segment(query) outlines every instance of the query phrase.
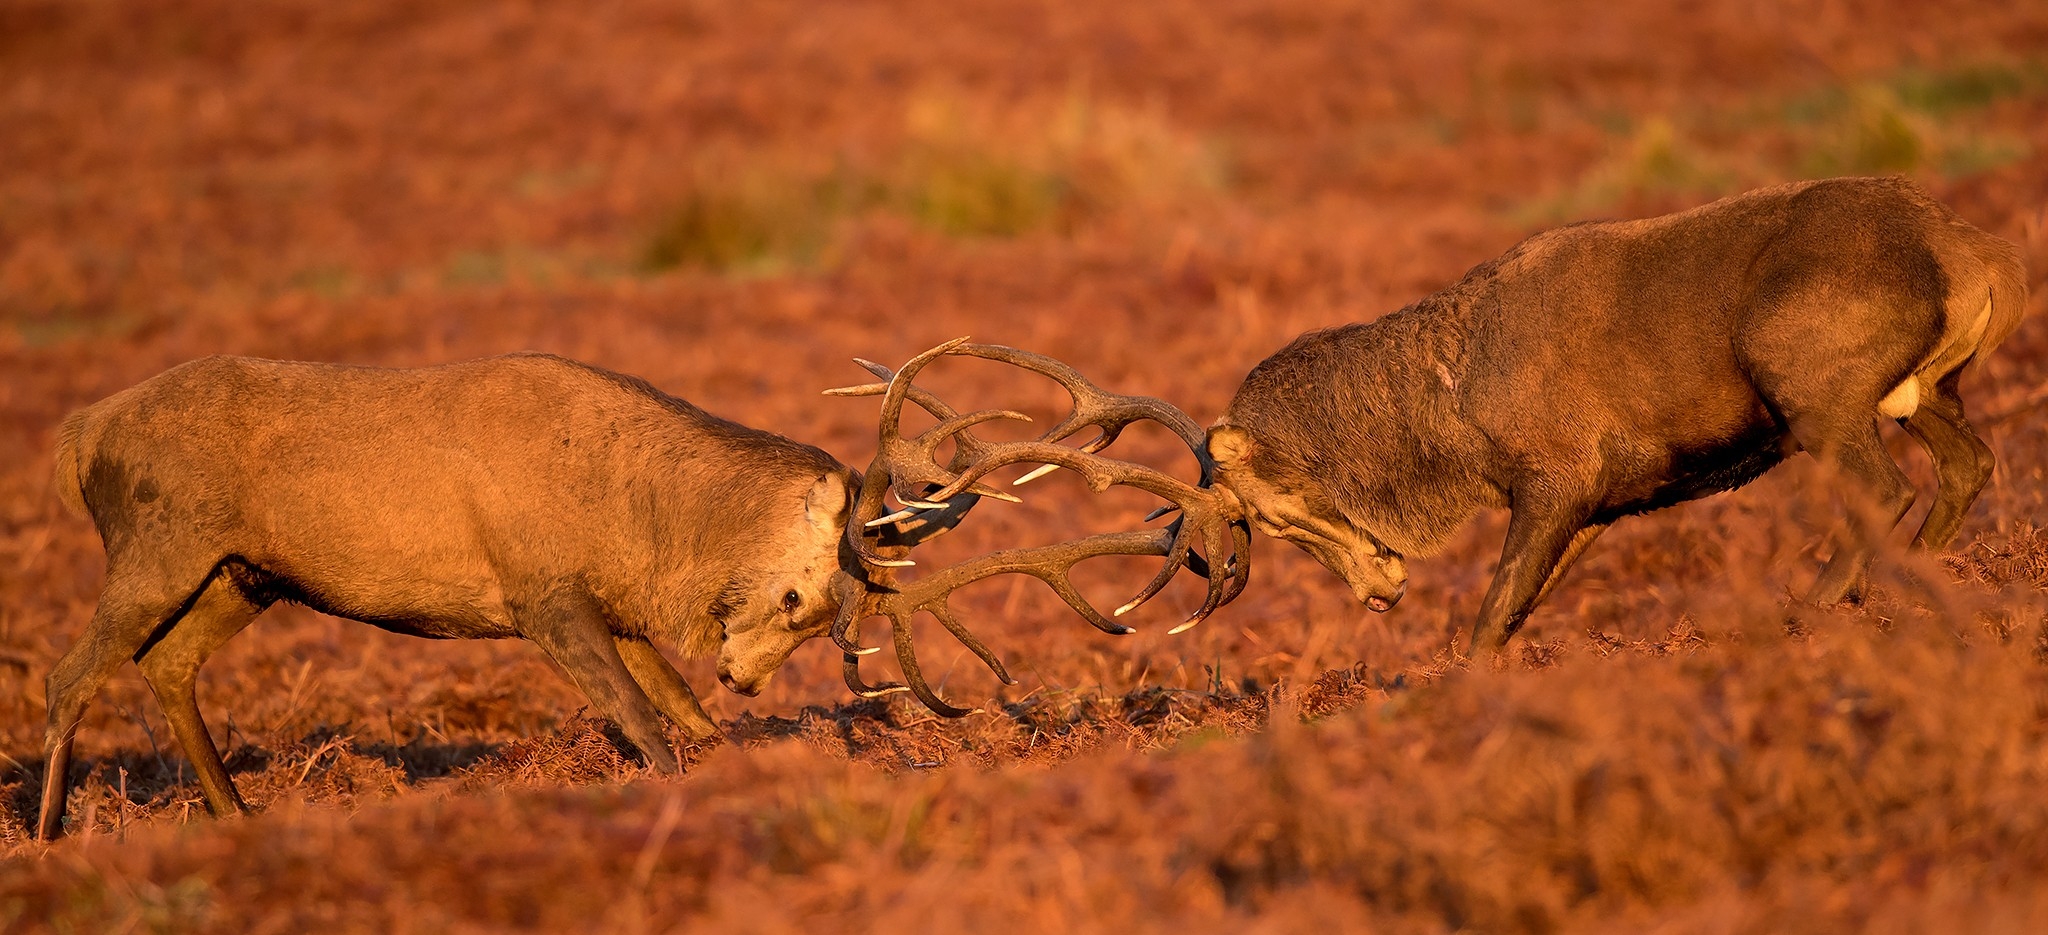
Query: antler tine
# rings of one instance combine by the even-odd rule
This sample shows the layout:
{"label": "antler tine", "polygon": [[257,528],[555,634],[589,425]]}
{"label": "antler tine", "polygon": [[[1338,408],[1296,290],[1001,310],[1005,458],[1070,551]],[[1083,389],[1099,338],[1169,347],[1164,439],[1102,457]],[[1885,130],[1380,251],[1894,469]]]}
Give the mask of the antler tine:
{"label": "antler tine", "polygon": [[872,573],[863,566],[857,566],[858,574],[843,567],[832,576],[832,590],[840,605],[828,634],[847,656],[852,657],[874,653],[875,649],[861,647],[858,642],[857,631],[860,623],[875,614],[874,601],[868,580]]}
{"label": "antler tine", "polygon": [[[1034,440],[994,443],[962,437],[947,471],[955,477],[939,490],[922,495],[927,502],[944,502],[962,491],[986,491],[976,483],[991,472],[1012,464],[1033,463],[1045,465],[1019,479],[1018,484],[1057,466],[1079,472],[1090,488],[1099,491],[1114,485],[1131,486],[1159,496],[1184,512],[1171,528],[1173,537],[1166,567],[1120,611],[1128,611],[1156,595],[1187,562],[1198,537],[1206,555],[1244,557],[1244,561],[1205,562],[1209,587],[1204,602],[1181,628],[1197,623],[1241,591],[1249,572],[1249,536],[1237,511],[1209,488],[1214,481],[1215,465],[1207,453],[1204,434],[1197,424],[1178,408],[1153,397],[1117,394],[1103,390],[1066,363],[1044,355],[999,345],[956,343],[914,362],[921,368],[940,355],[971,356],[1010,364],[1045,376],[1060,384],[1074,401],[1074,412]],[[1197,487],[1149,467],[1099,456],[1094,453],[1115,440],[1126,426],[1147,419],[1168,428],[1187,445],[1200,467]],[[944,421],[919,439],[921,449],[928,451],[959,422]],[[1089,425],[1100,429],[1099,437],[1078,448],[1058,443]],[[903,371],[892,378],[890,388],[903,386]],[[878,375],[887,368],[870,367]]]}
{"label": "antler tine", "polygon": [[[856,363],[873,374],[887,382],[827,389],[826,395],[853,397],[883,395],[876,465],[888,467],[890,487],[899,501],[916,508],[929,509],[938,506],[918,490],[922,486],[934,490],[948,487],[957,472],[980,457],[983,443],[965,430],[971,426],[994,420],[1031,421],[1027,415],[1009,410],[984,410],[963,415],[911,381],[927,364],[963,345],[965,337],[940,344],[914,357],[897,372],[872,361],[856,358]],[[904,402],[914,403],[939,420],[939,424],[906,440],[899,425]],[[955,441],[955,451],[946,469],[939,468],[935,460],[936,448],[949,439]],[[974,494],[1016,502],[1015,496],[969,483],[960,487]],[[949,489],[943,499],[949,499],[961,490]],[[863,522],[878,522],[878,516],[864,516]]]}
{"label": "antler tine", "polygon": [[910,690],[924,704],[937,715],[950,718],[965,717],[979,712],[979,708],[962,708],[948,703],[931,688],[924,677],[917,661],[908,618],[892,617],[891,622],[893,640],[899,662]]}
{"label": "antler tine", "polygon": [[[1132,600],[1119,608],[1119,615],[1145,602],[1165,587],[1180,567],[1190,567],[1196,538],[1201,540],[1203,554],[1231,560],[1203,563],[1209,585],[1204,602],[1175,632],[1196,624],[1241,592],[1249,577],[1249,530],[1236,508],[1210,489],[1217,469],[1206,451],[1205,434],[1187,414],[1158,398],[1106,392],[1068,364],[1044,355],[999,345],[961,344],[946,352],[956,356],[971,356],[1007,363],[1045,376],[1060,384],[1074,401],[1074,412],[1031,442],[975,443],[970,464],[957,457],[949,467],[957,476],[949,485],[927,496],[930,501],[944,501],[958,491],[972,489],[982,477],[1009,464],[1034,463],[1045,465],[1018,479],[1019,484],[1060,466],[1079,472],[1090,488],[1099,491],[1113,485],[1131,486],[1161,497],[1184,513],[1170,528],[1172,538],[1165,566]],[[1197,487],[1148,467],[1095,455],[1133,422],[1151,420],[1169,429],[1187,445],[1200,467]],[[1100,429],[1101,435],[1077,449],[1058,442],[1090,425]]]}
{"label": "antler tine", "polygon": [[[912,619],[920,612],[930,613],[985,664],[1004,684],[1016,684],[998,657],[954,616],[947,602],[954,591],[989,577],[1009,573],[1028,574],[1046,583],[1071,608],[1107,634],[1124,635],[1136,632],[1098,612],[1069,580],[1072,568],[1083,560],[1108,555],[1166,555],[1174,548],[1171,529],[1102,534],[1066,543],[1000,551],[948,568],[899,588],[871,592],[860,612],[890,618],[897,657],[909,690],[936,713],[953,718],[974,712],[945,702],[924,680],[910,635]],[[849,686],[867,686],[858,679],[857,662],[849,664]]]}
{"label": "antler tine", "polygon": [[[1209,582],[1203,604],[1172,633],[1191,627],[1242,592],[1250,574],[1249,526],[1236,504],[1214,488],[1215,464],[1207,455],[1203,431],[1181,411],[1156,398],[1108,393],[1062,362],[1030,352],[958,339],[927,350],[896,371],[869,361],[856,361],[882,382],[827,391],[834,396],[883,396],[879,449],[863,481],[846,534],[848,545],[866,564],[859,576],[848,574],[832,636],[845,653],[844,672],[848,687],[864,697],[907,689],[938,714],[958,718],[974,711],[948,704],[926,681],[916,657],[911,624],[917,613],[929,613],[1007,684],[1015,684],[999,658],[954,616],[947,601],[955,590],[997,574],[1028,574],[1045,582],[1069,607],[1103,632],[1122,635],[1134,631],[1102,614],[1074,587],[1070,573],[1079,562],[1105,555],[1163,556],[1166,560],[1158,575],[1113,614],[1118,617],[1160,593],[1182,567],[1196,572]],[[949,529],[983,496],[1002,496],[979,483],[988,473],[1019,462],[1046,465],[1015,482],[1020,483],[1057,466],[1074,470],[1096,491],[1123,484],[1160,496],[1183,514],[1161,530],[1102,534],[1055,545],[1001,551],[934,572],[905,586],[894,583],[891,568],[909,564],[906,547]],[[1040,435],[1027,441],[991,442],[973,436],[970,427],[998,419],[1025,419],[1021,413],[995,409],[961,414],[912,382],[923,367],[946,355],[981,357],[1021,367],[1057,381],[1074,401],[1073,412]],[[1198,486],[1146,466],[1099,456],[1127,427],[1142,419],[1160,423],[1185,442],[1201,466]],[[867,685],[858,672],[859,656],[878,651],[858,646],[858,621],[876,615],[889,617],[896,656],[906,684]],[[906,439],[899,425],[905,403],[922,407],[938,421],[933,427]],[[1088,426],[1101,433],[1079,447],[1062,443]],[[955,447],[943,468],[936,461],[936,448],[950,439]],[[883,516],[890,493],[909,508]]]}
{"label": "antler tine", "polygon": [[956,356],[970,356],[1007,363],[1045,376],[1060,384],[1075,402],[1075,411],[1039,439],[1058,442],[1087,427],[1096,427],[1104,433],[1081,448],[1092,454],[1114,442],[1123,429],[1138,421],[1151,420],[1171,430],[1193,450],[1202,463],[1203,481],[1208,482],[1214,467],[1204,451],[1205,434],[1201,427],[1177,408],[1154,397],[1106,392],[1070,365],[1049,356],[1002,345],[962,344],[949,351]]}
{"label": "antler tine", "polygon": [[[883,521],[886,494],[894,488],[900,501],[918,482],[935,488],[952,479],[952,475],[932,463],[928,455],[919,456],[917,444],[903,440],[899,426],[904,402],[913,402],[944,423],[952,423],[954,432],[963,440],[971,439],[955,410],[910,381],[925,365],[968,340],[964,337],[940,344],[911,359],[901,371],[894,372],[874,362],[856,358],[856,363],[887,383],[828,389],[826,395],[851,396],[883,395],[877,453],[864,476],[844,537],[849,548],[865,562],[882,567],[896,567],[914,564],[909,558],[882,554],[879,541],[870,541],[870,527]],[[959,521],[975,501],[966,500],[948,522],[922,538],[939,534]],[[835,630],[835,639],[846,649],[842,630]]]}
{"label": "antler tine", "polygon": [[[1151,469],[1116,461],[1114,471],[1087,469],[1100,463],[1088,458],[1114,442],[1131,423],[1150,420],[1167,428],[1183,441],[1198,460],[1200,486],[1207,487],[1214,481],[1215,465],[1206,453],[1205,434],[1193,420],[1174,406],[1153,397],[1106,392],[1069,365],[1052,357],[1005,346],[963,343],[951,346],[944,354],[975,357],[1006,363],[1046,376],[1063,386],[1075,405],[1070,415],[1028,443],[974,444],[971,451],[957,451],[951,469],[957,476],[928,499],[941,502],[971,487],[990,472],[1012,464],[1033,463],[1044,465],[1015,480],[1012,485],[1026,483],[1059,466],[1082,472],[1091,488],[1099,491],[1119,482],[1142,488],[1178,503],[1188,486]],[[1088,426],[1099,429],[1098,437],[1077,448],[1058,444]],[[922,441],[934,448],[944,434],[935,428]]]}
{"label": "antler tine", "polygon": [[878,685],[870,685],[865,682],[859,671],[860,653],[842,653],[842,676],[850,691],[858,697],[870,699],[910,690],[899,682],[885,682]]}
{"label": "antler tine", "polygon": [[898,567],[915,564],[911,559],[883,554],[878,539],[871,541],[867,523],[881,515],[885,507],[885,497],[890,485],[887,461],[883,453],[879,452],[863,475],[861,486],[845,528],[844,544],[865,563],[881,567]]}
{"label": "antler tine", "polygon": [[[1130,424],[1150,419],[1179,436],[1198,459],[1201,486],[1212,483],[1215,467],[1206,454],[1203,430],[1183,412],[1157,398],[1113,393],[1103,390],[1071,366],[1048,356],[1001,345],[970,344],[961,338],[926,351],[895,372],[871,361],[857,360],[860,365],[889,382],[827,390],[829,395],[856,396],[902,393],[893,407],[885,400],[883,419],[885,437],[896,438],[898,452],[911,458],[907,473],[894,479],[899,500],[939,503],[964,490],[998,496],[994,491],[973,486],[989,472],[1011,464],[1038,463],[1045,465],[1012,482],[1018,486],[1061,466],[1080,471],[1079,462],[1061,455],[1063,451],[1091,455],[1111,445]],[[941,482],[932,467],[931,451],[969,426],[996,419],[1029,420],[1020,413],[993,409],[971,417],[961,416],[910,382],[929,362],[946,355],[976,357],[1009,364],[1046,376],[1063,386],[1075,405],[1071,414],[1030,442],[1002,444],[1003,455],[991,458],[991,445],[969,436],[956,437],[956,450],[946,472],[954,475]],[[897,426],[903,398],[912,399],[942,421],[912,441],[902,441]],[[1089,426],[1101,434],[1077,448],[1057,444]],[[924,496],[905,493],[917,484],[941,483],[938,492]],[[1090,478],[1091,487],[1100,490],[1114,482]]]}

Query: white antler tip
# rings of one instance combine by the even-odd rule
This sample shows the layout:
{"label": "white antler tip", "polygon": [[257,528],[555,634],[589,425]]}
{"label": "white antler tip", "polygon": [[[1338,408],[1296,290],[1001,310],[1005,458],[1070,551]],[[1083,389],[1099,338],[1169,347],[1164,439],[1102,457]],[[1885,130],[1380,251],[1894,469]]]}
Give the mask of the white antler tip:
{"label": "white antler tip", "polygon": [[1046,464],[1032,470],[1012,482],[1012,486],[1020,486],[1042,477],[1059,469],[1059,465],[1051,464]]}

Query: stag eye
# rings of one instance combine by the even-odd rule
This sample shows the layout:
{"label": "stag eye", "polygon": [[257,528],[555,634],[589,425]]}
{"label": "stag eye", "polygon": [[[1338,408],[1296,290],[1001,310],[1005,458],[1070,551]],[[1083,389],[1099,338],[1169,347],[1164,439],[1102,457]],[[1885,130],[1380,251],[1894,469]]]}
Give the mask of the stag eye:
{"label": "stag eye", "polygon": [[800,606],[802,602],[802,597],[798,591],[794,590],[789,590],[782,598],[782,607],[785,612],[795,612]]}

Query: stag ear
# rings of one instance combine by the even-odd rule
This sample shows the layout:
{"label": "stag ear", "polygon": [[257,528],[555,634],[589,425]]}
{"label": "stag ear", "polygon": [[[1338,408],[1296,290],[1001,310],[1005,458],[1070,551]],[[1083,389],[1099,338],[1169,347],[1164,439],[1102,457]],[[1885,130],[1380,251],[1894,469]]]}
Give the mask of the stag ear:
{"label": "stag ear", "polygon": [[1248,462],[1254,448],[1254,442],[1250,433],[1243,428],[1233,425],[1224,424],[1212,427],[1208,432],[1206,446],[1210,457],[1220,468],[1227,469],[1242,467]]}
{"label": "stag ear", "polygon": [[805,511],[807,520],[821,533],[833,537],[839,536],[844,529],[850,504],[846,479],[837,473],[827,473],[820,476],[810,488],[805,499]]}

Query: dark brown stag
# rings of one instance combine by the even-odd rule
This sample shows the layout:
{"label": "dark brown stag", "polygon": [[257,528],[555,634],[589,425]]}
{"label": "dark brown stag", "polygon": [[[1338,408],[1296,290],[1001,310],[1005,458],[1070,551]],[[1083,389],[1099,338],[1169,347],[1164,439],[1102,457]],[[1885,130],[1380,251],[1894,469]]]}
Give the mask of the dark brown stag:
{"label": "dark brown stag", "polygon": [[[1007,684],[1014,684],[998,657],[952,615],[947,600],[956,589],[998,574],[1026,574],[1044,581],[1072,608],[1104,633],[1125,634],[1132,630],[1112,620],[1158,594],[1183,567],[1208,579],[1205,600],[1174,632],[1195,624],[1240,594],[1249,576],[1249,529],[1232,500],[1213,488],[1215,467],[1206,454],[1201,427],[1161,399],[1106,393],[1068,366],[1049,357],[1002,346],[970,344],[963,337],[920,354],[896,371],[868,361],[858,362],[883,382],[826,391],[837,396],[882,396],[879,449],[865,476],[846,530],[848,547],[863,558],[861,571],[838,577],[840,610],[830,633],[844,651],[846,684],[863,697],[908,689],[937,714],[960,717],[973,711],[947,703],[925,682],[911,640],[911,618],[929,612]],[[926,535],[927,524],[948,529],[982,497],[1010,498],[981,483],[991,472],[1020,463],[1042,465],[1012,482],[1019,485],[1055,468],[1073,469],[1096,492],[1117,484],[1143,490],[1168,502],[1148,520],[1177,510],[1181,514],[1161,530],[1107,533],[1048,546],[1003,550],[943,569],[906,584],[897,581],[897,569],[908,564],[899,537]],[[1056,380],[1073,397],[1073,413],[1033,440],[994,443],[974,436],[969,428],[991,420],[1029,420],[1012,410],[984,410],[962,414],[912,382],[924,367],[947,355],[983,358],[1011,364]],[[1165,561],[1157,575],[1132,599],[1106,617],[1085,599],[1068,578],[1073,567],[1084,560],[1107,555],[1163,556]],[[1201,465],[1195,485],[1148,467],[1099,456],[1130,425],[1144,419],[1162,424],[1187,444]],[[858,624],[872,615],[890,619],[895,653],[907,684],[867,685],[858,671],[858,657],[878,650],[859,647]],[[939,421],[921,434],[905,437],[899,424],[906,404],[918,405]],[[1092,427],[1101,434],[1077,448],[1061,443]],[[936,450],[949,440],[955,449],[942,466]],[[902,507],[891,511],[886,502],[891,495]]]}
{"label": "dark brown stag", "polygon": [[1958,378],[2017,327],[2026,303],[2024,272],[2013,245],[1976,229],[1902,179],[1840,179],[1772,187],[1656,219],[1574,225],[1531,237],[1448,288],[1376,321],[1305,334],[1252,370],[1207,442],[1223,487],[1243,501],[1256,527],[1307,549],[1376,611],[1390,608],[1406,588],[1405,556],[1427,554],[1483,506],[1508,506],[1511,516],[1502,557],[1473,629],[1475,654],[1498,650],[1598,534],[1617,519],[1741,486],[1798,450],[1820,459],[1854,514],[1808,598],[1822,604],[1858,597],[1875,544],[1913,503],[1911,485],[1880,442],[1876,419],[1894,418],[1930,453],[1938,479],[1936,499],[1913,544],[1938,550],[1951,542],[1993,467],[1992,453],[1965,419]]}

